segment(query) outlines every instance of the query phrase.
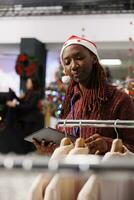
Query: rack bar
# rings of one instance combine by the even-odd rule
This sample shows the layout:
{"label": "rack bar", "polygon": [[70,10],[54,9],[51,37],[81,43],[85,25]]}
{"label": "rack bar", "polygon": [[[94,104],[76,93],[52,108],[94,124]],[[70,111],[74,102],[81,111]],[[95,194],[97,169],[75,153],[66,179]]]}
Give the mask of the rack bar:
{"label": "rack bar", "polygon": [[92,170],[96,172],[107,171],[130,171],[134,172],[134,161],[133,159],[128,157],[128,158],[121,159],[123,158],[117,158],[113,160],[105,162],[101,162],[102,158],[99,157],[101,156],[89,155],[77,155],[73,156],[68,159],[64,159],[59,161],[57,160],[49,161],[48,157],[44,159],[44,156],[43,158],[39,157],[39,160],[36,156],[34,159],[31,157],[22,158],[9,156],[4,157],[0,157],[0,170],[10,170],[8,171],[15,170],[34,171],[34,170],[39,171],[43,171],[47,170],[53,173],[62,171],[63,170],[78,172],[87,172]]}
{"label": "rack bar", "polygon": [[98,127],[105,127],[109,128],[107,127],[120,128],[134,128],[134,120],[117,120],[119,119],[115,120],[68,120],[64,119],[66,120],[61,119],[63,120],[58,120],[58,126],[62,127],[66,126],[71,127],[83,126]]}

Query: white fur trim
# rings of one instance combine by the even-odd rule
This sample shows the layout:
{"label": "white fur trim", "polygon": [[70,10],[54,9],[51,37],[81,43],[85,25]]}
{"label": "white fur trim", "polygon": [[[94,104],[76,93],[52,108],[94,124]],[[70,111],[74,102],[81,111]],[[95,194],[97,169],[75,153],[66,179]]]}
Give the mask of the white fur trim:
{"label": "white fur trim", "polygon": [[62,76],[62,82],[66,84],[68,84],[69,83],[71,79],[70,76],[66,75],[64,76]]}
{"label": "white fur trim", "polygon": [[93,44],[89,41],[84,40],[77,38],[79,39],[71,39],[65,42],[61,50],[60,57],[62,63],[62,56],[64,49],[70,45],[74,44],[78,44],[83,46],[90,50],[92,52],[97,56],[97,57],[99,61],[99,56],[97,50],[97,49],[94,44]]}

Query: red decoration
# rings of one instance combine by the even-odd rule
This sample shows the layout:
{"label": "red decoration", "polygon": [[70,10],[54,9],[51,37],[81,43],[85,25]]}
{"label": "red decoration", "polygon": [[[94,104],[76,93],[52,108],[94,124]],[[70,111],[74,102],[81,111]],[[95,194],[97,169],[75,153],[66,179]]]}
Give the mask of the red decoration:
{"label": "red decoration", "polygon": [[35,60],[30,58],[27,54],[20,54],[17,59],[15,68],[18,75],[19,74],[21,77],[26,78],[32,76],[35,72],[36,68],[36,64]]}

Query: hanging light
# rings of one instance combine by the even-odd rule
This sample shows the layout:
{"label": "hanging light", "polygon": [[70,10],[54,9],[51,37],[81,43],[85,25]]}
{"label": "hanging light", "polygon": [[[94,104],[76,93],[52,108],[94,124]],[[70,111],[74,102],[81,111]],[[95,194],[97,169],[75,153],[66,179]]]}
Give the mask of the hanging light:
{"label": "hanging light", "polygon": [[102,65],[121,65],[122,63],[120,59],[101,59],[100,62]]}

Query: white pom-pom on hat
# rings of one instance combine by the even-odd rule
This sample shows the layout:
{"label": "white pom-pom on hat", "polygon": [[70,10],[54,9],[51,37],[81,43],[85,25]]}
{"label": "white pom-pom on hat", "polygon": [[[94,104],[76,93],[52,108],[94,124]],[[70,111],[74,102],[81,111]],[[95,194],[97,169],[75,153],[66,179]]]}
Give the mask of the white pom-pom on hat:
{"label": "white pom-pom on hat", "polygon": [[69,75],[64,75],[66,76],[62,76],[62,82],[66,84],[68,84],[69,83],[71,79]]}

